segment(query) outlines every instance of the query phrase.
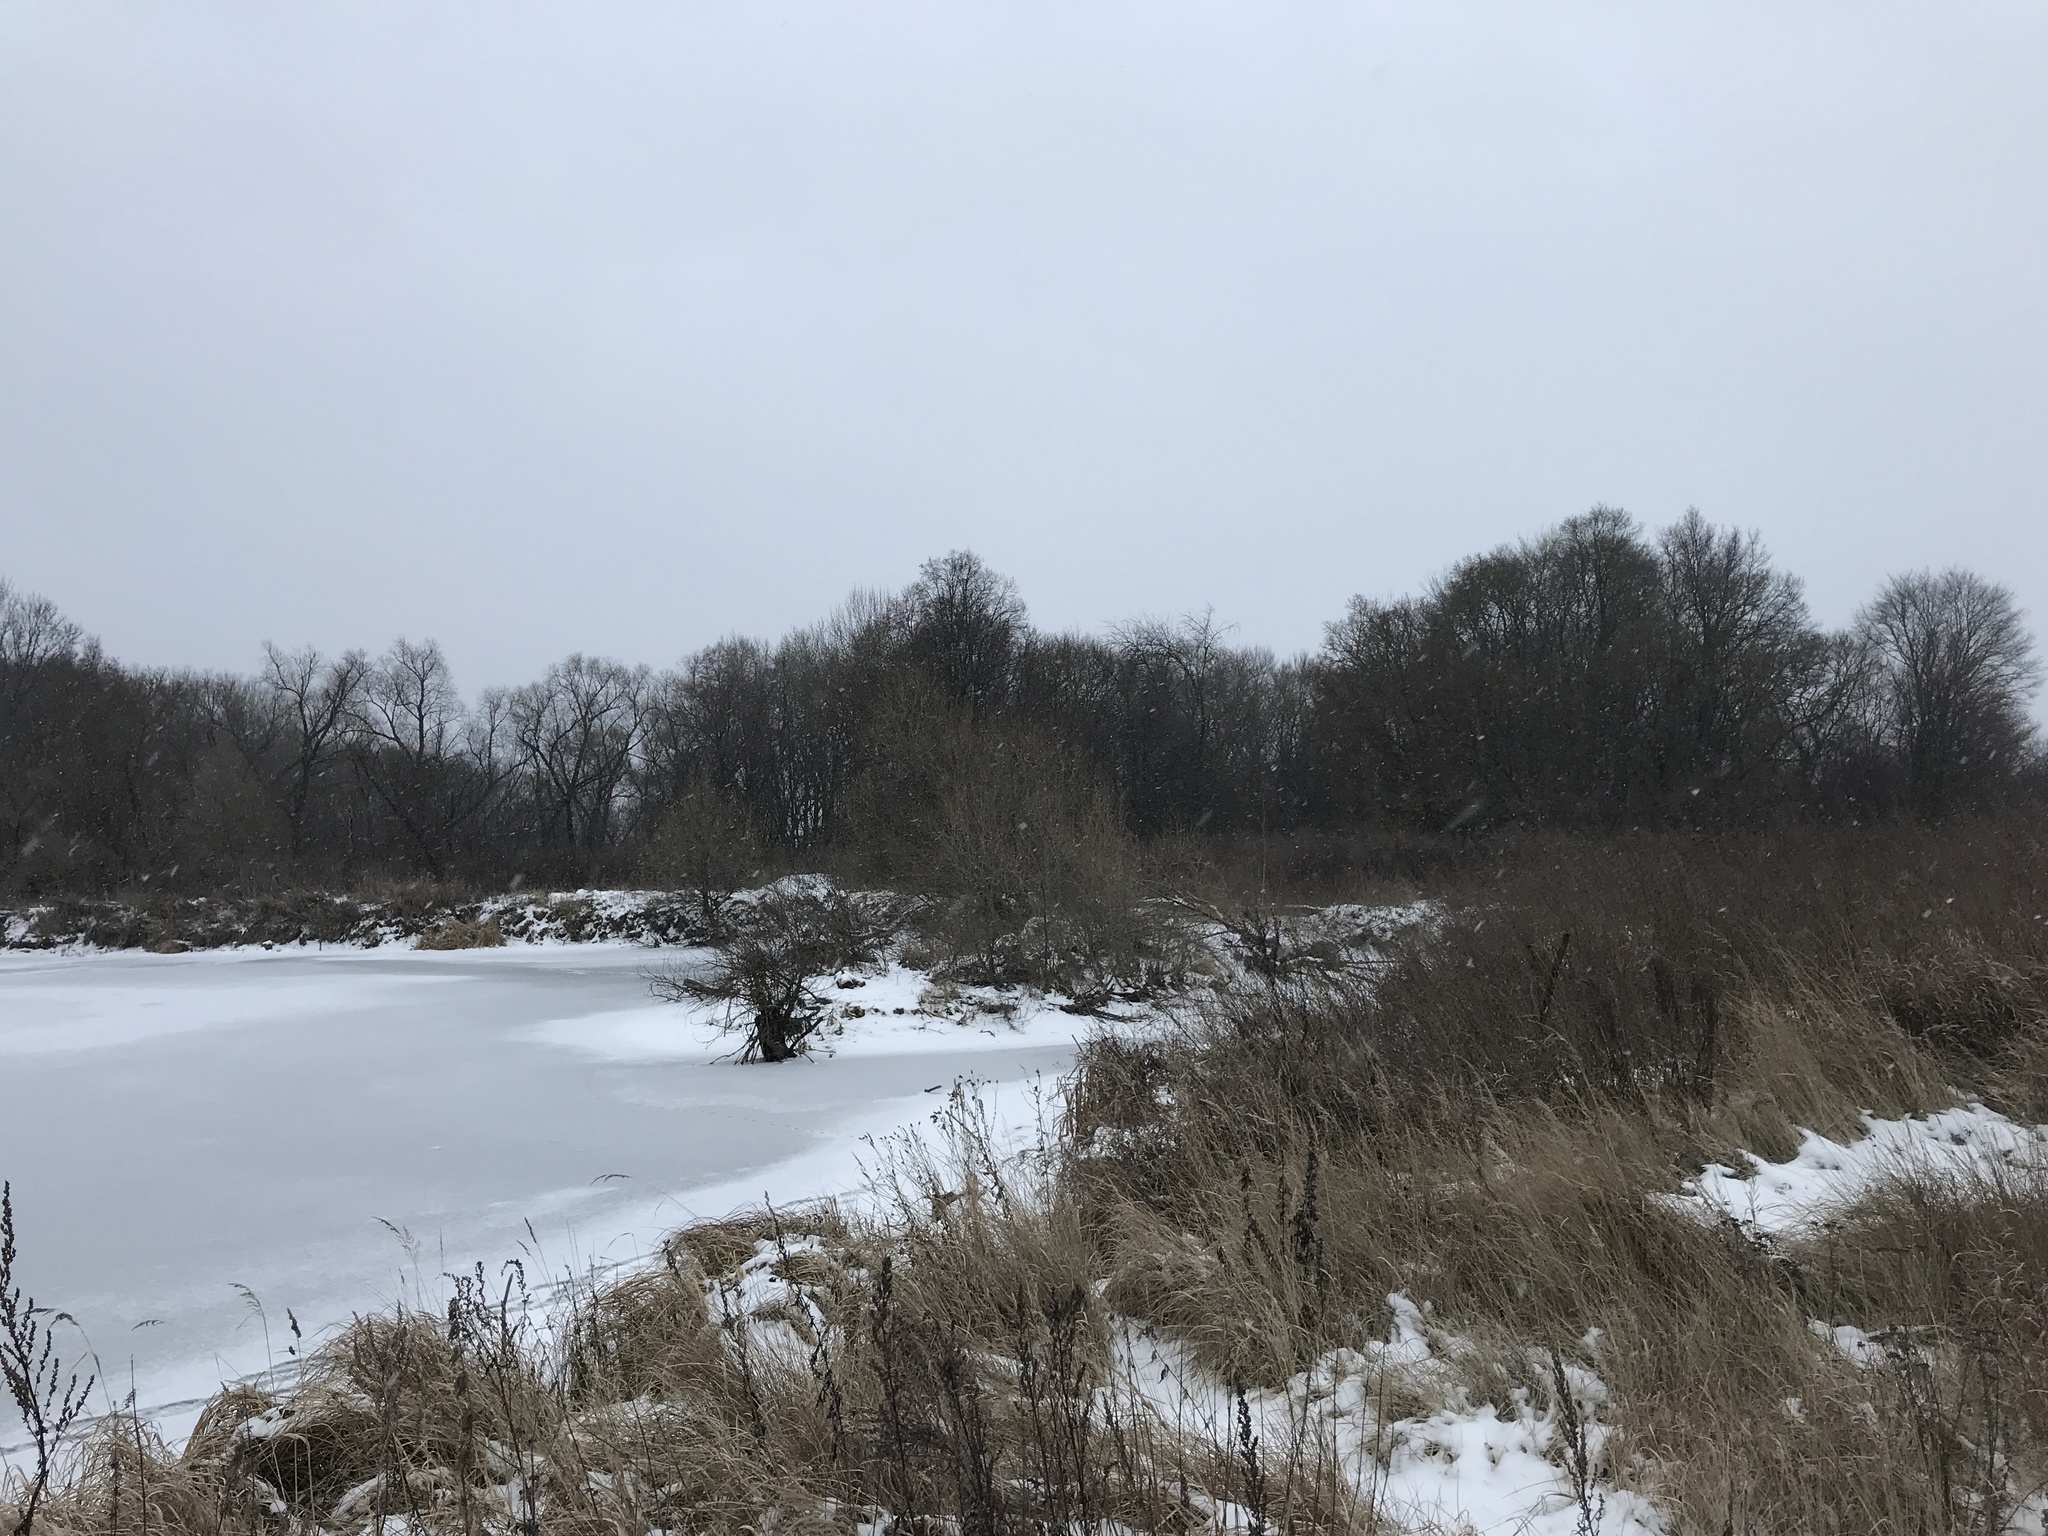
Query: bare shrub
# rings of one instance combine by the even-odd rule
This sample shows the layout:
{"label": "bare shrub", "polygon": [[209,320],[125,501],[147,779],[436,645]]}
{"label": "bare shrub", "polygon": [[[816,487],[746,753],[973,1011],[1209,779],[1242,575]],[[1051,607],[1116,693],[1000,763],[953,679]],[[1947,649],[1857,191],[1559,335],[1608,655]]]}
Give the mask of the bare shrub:
{"label": "bare shrub", "polygon": [[718,1004],[726,1032],[742,1036],[741,1060],[785,1061],[804,1053],[823,1018],[824,999],[814,983],[824,972],[873,961],[893,930],[897,918],[890,903],[852,896],[823,881],[792,878],[772,887],[731,917],[710,961],[694,967],[677,963],[649,973],[650,988],[660,1000]]}
{"label": "bare shrub", "polygon": [[873,765],[854,788],[850,835],[870,850],[876,874],[927,895],[916,922],[958,978],[986,984],[1024,983],[1064,991],[1089,1003],[1156,985],[1175,962],[1155,911],[1148,906],[1140,852],[1101,787],[1066,753],[1023,722],[979,722],[964,709],[911,687],[898,693],[885,716]]}
{"label": "bare shrub", "polygon": [[15,1508],[14,1536],[30,1536],[56,1467],[58,1453],[85,1406],[94,1380],[88,1375],[82,1383],[75,1369],[68,1370],[55,1351],[54,1325],[69,1318],[37,1306],[34,1298],[24,1294],[16,1272],[17,1246],[11,1184],[0,1184],[0,1375],[27,1434],[33,1458]]}

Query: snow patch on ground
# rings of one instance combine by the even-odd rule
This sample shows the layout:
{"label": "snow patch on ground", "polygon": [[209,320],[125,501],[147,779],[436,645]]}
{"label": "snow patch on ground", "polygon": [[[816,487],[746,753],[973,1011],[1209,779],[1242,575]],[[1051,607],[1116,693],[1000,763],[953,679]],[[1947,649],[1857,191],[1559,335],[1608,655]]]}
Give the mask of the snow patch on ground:
{"label": "snow patch on ground", "polygon": [[[1491,1403],[1472,1404],[1457,1383],[1452,1359],[1461,1342],[1433,1329],[1422,1310],[1403,1293],[1388,1296],[1394,1318],[1388,1336],[1359,1350],[1331,1350],[1280,1390],[1246,1392],[1242,1403],[1262,1460],[1336,1467],[1377,1517],[1404,1527],[1519,1536],[1578,1536],[1589,1519],[1600,1536],[1656,1536],[1665,1526],[1648,1500],[1605,1483],[1599,1475],[1613,1432],[1599,1421],[1607,1402],[1606,1387],[1594,1373],[1569,1363],[1563,1371],[1580,1422],[1591,1476],[1582,1502],[1567,1468],[1569,1438],[1559,1403],[1537,1403],[1525,1389],[1515,1389],[1510,1413]],[[1242,1446],[1238,1398],[1229,1388],[1200,1369],[1177,1344],[1132,1324],[1119,1339],[1118,1373],[1162,1424],[1230,1446]],[[1251,1511],[1220,1503],[1211,1512],[1210,1528],[1220,1531],[1250,1529]],[[1390,1404],[1419,1396],[1439,1405],[1423,1415],[1391,1415]]]}
{"label": "snow patch on ground", "polygon": [[[1867,1134],[1845,1144],[1807,1130],[1794,1157],[1778,1163],[1747,1153],[1752,1175],[1744,1179],[1725,1165],[1711,1164],[1667,1201],[1675,1208],[1704,1220],[1730,1220],[1758,1244],[1809,1234],[1868,1193],[1888,1183],[1940,1186],[2048,1176],[2048,1126],[2020,1124],[1978,1102],[1923,1117],[1863,1117]],[[1815,1318],[1807,1324],[1815,1337],[1860,1370],[1931,1358],[1929,1342],[1912,1329],[1867,1330]],[[2048,1528],[2048,1491],[2027,1492],[2000,1529],[2037,1536]],[[1787,1399],[1784,1410],[1795,1417],[1802,1411],[1798,1399]]]}
{"label": "snow patch on ground", "polygon": [[1807,1130],[1797,1154],[1781,1163],[1746,1153],[1752,1171],[1746,1179],[1725,1165],[1710,1164],[1672,1200],[1676,1207],[1708,1218],[1732,1218],[1751,1234],[1777,1238],[1802,1232],[1889,1179],[1923,1181],[2048,1170],[2048,1127],[2021,1125],[1979,1103],[1919,1118],[1863,1116],[1867,1134],[1845,1145]]}
{"label": "snow patch on ground", "polygon": [[1864,1330],[1853,1325],[1844,1324],[1832,1326],[1820,1319],[1810,1319],[1808,1327],[1815,1337],[1830,1345],[1846,1360],[1860,1368],[1868,1368],[1883,1364],[1887,1359],[1887,1352],[1882,1341]]}
{"label": "snow patch on ground", "polygon": [[[1243,1404],[1263,1456],[1337,1466],[1376,1514],[1405,1528],[1566,1536],[1591,1528],[1607,1536],[1649,1536],[1667,1527],[1649,1499],[1613,1484],[1614,1431],[1604,1422],[1609,1397],[1600,1376],[1580,1365],[1562,1363],[1591,1475],[1583,1491],[1573,1485],[1570,1436],[1556,1396],[1513,1388],[1508,1405],[1470,1401],[1455,1366],[1464,1343],[1441,1330],[1404,1294],[1388,1297],[1394,1320],[1386,1338],[1361,1350],[1332,1350],[1278,1391],[1247,1392]],[[1712,1165],[1668,1200],[1702,1219],[1730,1218],[1760,1240],[1800,1233],[1887,1179],[1965,1178],[2048,1170],[2048,1127],[2020,1125],[1978,1103],[1925,1117],[1865,1118],[1866,1135],[1844,1144],[1808,1131],[1794,1157],[1778,1163],[1750,1154],[1751,1177]],[[1239,1444],[1238,1399],[1224,1384],[1205,1374],[1179,1345],[1136,1324],[1126,1327],[1119,1351],[1119,1375],[1161,1421],[1229,1446]],[[1813,1321],[1812,1332],[1851,1363],[1867,1368],[1887,1363],[1891,1344],[1859,1328]],[[1250,1529],[1251,1513],[1235,1505],[1217,1504],[1210,1514],[1212,1530]],[[2014,1514],[2013,1530],[2037,1530],[2048,1500],[2036,1495]],[[1435,1405],[1428,1412],[1399,1415],[1390,1406],[1420,1398]],[[1531,1356],[1538,1378],[1549,1375],[1550,1360]]]}

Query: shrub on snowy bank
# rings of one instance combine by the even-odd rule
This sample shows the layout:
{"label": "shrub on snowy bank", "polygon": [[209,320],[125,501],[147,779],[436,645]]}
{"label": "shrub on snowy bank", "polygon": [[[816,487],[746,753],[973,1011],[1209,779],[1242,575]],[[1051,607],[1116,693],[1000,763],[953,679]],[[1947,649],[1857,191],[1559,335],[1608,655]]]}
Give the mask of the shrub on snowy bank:
{"label": "shrub on snowy bank", "polygon": [[817,989],[820,977],[846,967],[873,964],[903,924],[904,904],[889,898],[843,892],[824,879],[790,879],[717,909],[718,930],[709,962],[664,965],[648,975],[655,996],[668,1001],[706,1003],[720,1007],[725,1032],[741,1037],[740,1060],[778,1062],[801,1056],[824,1019],[824,1000]]}
{"label": "shrub on snowy bank", "polygon": [[[693,957],[653,967],[646,975],[655,997],[675,1003],[712,1005],[725,1032],[740,1039],[740,1060],[783,1061],[804,1054],[828,1016],[825,992],[840,972],[878,971],[891,962],[923,975],[933,997],[966,989],[1001,994],[1027,986],[1072,1012],[1094,1012],[1113,999],[1153,998],[1186,987],[1189,940],[1172,914],[1139,905],[1112,915],[1082,912],[1065,919],[1065,948],[1048,947],[1042,914],[1013,908],[1005,930],[986,912],[963,942],[956,907],[942,899],[844,890],[823,876],[791,876],[754,892],[737,893],[711,907],[716,926],[708,936],[709,958]],[[1004,954],[1034,953],[1033,963],[1010,968],[991,964],[991,950]],[[838,983],[855,988],[863,983],[857,974]]]}

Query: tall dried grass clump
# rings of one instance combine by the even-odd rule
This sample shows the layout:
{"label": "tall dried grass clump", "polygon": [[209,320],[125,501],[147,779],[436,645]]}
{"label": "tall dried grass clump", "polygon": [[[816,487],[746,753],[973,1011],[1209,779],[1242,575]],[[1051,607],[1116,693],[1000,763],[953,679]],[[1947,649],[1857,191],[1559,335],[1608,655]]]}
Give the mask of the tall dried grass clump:
{"label": "tall dried grass clump", "polygon": [[466,920],[459,918],[449,918],[433,928],[423,931],[416,936],[413,946],[417,950],[450,951],[503,947],[506,942],[505,934],[494,920]]}

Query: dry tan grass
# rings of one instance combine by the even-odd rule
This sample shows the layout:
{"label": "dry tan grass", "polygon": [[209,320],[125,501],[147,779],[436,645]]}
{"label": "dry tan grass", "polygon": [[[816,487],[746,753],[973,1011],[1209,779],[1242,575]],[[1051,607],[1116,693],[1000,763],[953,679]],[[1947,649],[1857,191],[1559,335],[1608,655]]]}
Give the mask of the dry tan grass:
{"label": "dry tan grass", "polygon": [[[1276,1382],[1332,1344],[1360,1345],[1386,1327],[1385,1295],[1402,1290],[1479,1349],[1469,1387],[1480,1396],[1514,1383],[1532,1346],[1575,1352],[1612,1387],[1624,1443],[1646,1459],[1611,1470],[1653,1492],[1684,1529],[1978,1530],[1996,1500],[1957,1471],[1960,1444],[1982,1445],[1998,1425],[2013,1487],[2042,1471],[2038,1404],[2048,1373],[2027,1331],[2008,1321],[1986,1335],[1984,1316],[2023,1316],[2039,1302],[2032,1231],[2048,1208],[2036,1190],[1957,1191],[1943,1204],[1897,1190],[1855,1229],[1858,1244],[1908,1248],[1921,1281],[1850,1309],[1817,1290],[1813,1256],[1682,1216],[1660,1198],[1704,1161],[1791,1154],[1802,1126],[1850,1136],[1861,1112],[1916,1113],[1948,1106],[1960,1084],[2021,1112],[2042,1101],[2041,843],[1962,828],[1930,859],[1928,835],[1909,831],[1870,847],[1749,848],[1553,847],[1464,888],[1455,913],[1369,987],[1250,987],[1195,1015],[1166,1043],[1098,1042],[1075,1089],[1074,1177],[1107,1239],[1117,1305],[1171,1327],[1222,1375]],[[1925,1362],[1859,1370],[1811,1331],[1816,1316],[1996,1341],[1982,1360],[1949,1345]],[[1931,1275],[1981,1277],[1936,1288]]]}
{"label": "dry tan grass", "polygon": [[451,918],[415,937],[413,948],[420,950],[445,951],[503,947],[507,940],[495,920],[476,921]]}

